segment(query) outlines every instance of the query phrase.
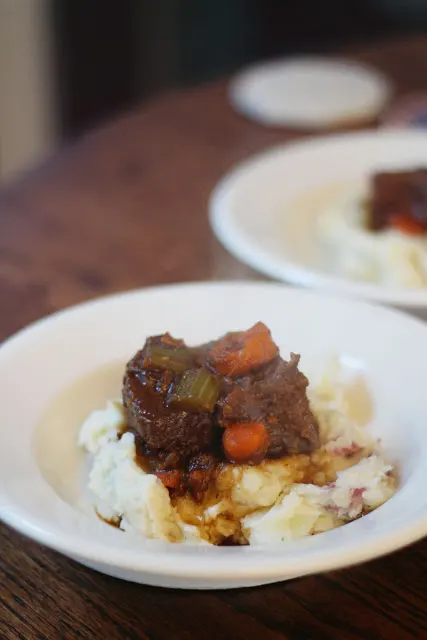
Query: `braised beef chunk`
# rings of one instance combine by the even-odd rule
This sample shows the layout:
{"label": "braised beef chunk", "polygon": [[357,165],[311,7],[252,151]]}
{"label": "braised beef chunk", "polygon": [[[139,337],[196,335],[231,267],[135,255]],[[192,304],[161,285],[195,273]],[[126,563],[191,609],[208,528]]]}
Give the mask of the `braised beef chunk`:
{"label": "braised beef chunk", "polygon": [[129,427],[137,432],[150,448],[157,449],[163,449],[187,457],[192,454],[209,449],[213,443],[215,427],[213,415],[205,413],[191,413],[184,411],[175,411],[165,406],[164,380],[163,376],[149,372],[141,372],[137,374],[126,374],[123,389],[123,398]]}
{"label": "braised beef chunk", "polygon": [[201,495],[208,485],[216,463],[223,459],[246,464],[258,464],[265,457],[273,458],[298,453],[309,453],[319,446],[318,428],[306,395],[308,380],[298,368],[299,356],[292,354],[289,363],[282,359],[267,327],[260,322],[247,331],[229,334],[216,341],[194,348],[187,347],[183,341],[174,339],[168,334],[149,338],[144,346],[127,365],[123,383],[123,400],[127,418],[127,428],[137,435],[137,458],[140,464],[158,475],[169,489],[186,488],[196,496]]}
{"label": "braised beef chunk", "polygon": [[367,225],[370,230],[377,231],[390,227],[396,227],[403,231],[423,233],[427,231],[427,169],[418,169],[413,171],[385,172],[377,173],[372,177],[371,194],[367,208]]}
{"label": "braised beef chunk", "polygon": [[299,356],[292,354],[289,362],[284,361],[281,357],[277,357],[267,365],[253,374],[239,379],[230,385],[228,394],[220,401],[218,416],[220,423],[225,427],[229,424],[252,421],[265,423],[268,431],[269,442],[267,457],[277,457],[298,453],[308,453],[319,447],[318,429],[316,421],[310,409],[306,392],[308,380],[298,368]]}
{"label": "braised beef chunk", "polygon": [[[167,393],[180,373],[166,369],[158,368],[146,369],[146,362],[149,357],[150,347],[168,344],[162,341],[163,336],[157,336],[148,339],[143,349],[128,363],[123,384],[123,401],[126,412],[128,427],[138,433],[142,440],[152,449],[158,449],[177,454],[178,458],[186,458],[193,454],[208,450],[214,446],[215,433],[218,429],[212,413],[202,412],[195,413],[182,410],[175,410],[167,405]],[[184,343],[180,342],[179,347]]]}

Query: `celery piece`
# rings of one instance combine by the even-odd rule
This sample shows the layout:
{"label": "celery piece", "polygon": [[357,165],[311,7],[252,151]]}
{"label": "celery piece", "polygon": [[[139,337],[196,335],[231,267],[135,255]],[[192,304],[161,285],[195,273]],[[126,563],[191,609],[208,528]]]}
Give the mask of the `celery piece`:
{"label": "celery piece", "polygon": [[221,386],[220,379],[204,368],[185,371],[180,380],[173,386],[168,395],[167,404],[173,408],[198,412],[206,411],[212,413],[219,396]]}

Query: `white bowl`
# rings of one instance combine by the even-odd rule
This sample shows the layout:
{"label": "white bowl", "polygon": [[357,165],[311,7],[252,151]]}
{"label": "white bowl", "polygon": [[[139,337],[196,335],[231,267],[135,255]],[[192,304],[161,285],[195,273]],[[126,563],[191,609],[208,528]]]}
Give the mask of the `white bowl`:
{"label": "white bowl", "polygon": [[427,132],[418,131],[371,131],[313,138],[269,150],[252,158],[238,166],[222,179],[213,192],[210,203],[210,218],[213,229],[218,238],[233,255],[268,276],[295,284],[321,289],[325,291],[393,305],[424,315],[427,310],[427,288],[409,289],[351,280],[333,271],[317,230],[318,215],[329,207],[336,208],[346,195],[362,192],[371,174],[379,170],[410,168],[427,165]]}
{"label": "white bowl", "polygon": [[[43,319],[8,340],[0,350],[1,389],[0,420],[2,439],[0,450],[0,519],[24,534],[92,568],[120,578],[148,584],[184,588],[227,588],[257,585],[333,569],[374,558],[415,541],[427,533],[427,395],[425,389],[425,364],[427,360],[427,327],[422,322],[394,311],[272,284],[222,283],[173,286],[137,291],[96,300]],[[96,517],[85,490],[85,457],[76,447],[76,433],[86,414],[120,392],[123,365],[148,335],[168,330],[194,344],[249,325],[258,320],[266,322],[284,353],[292,350],[302,354],[302,369],[316,376],[332,354],[338,354],[346,368],[362,371],[373,395],[375,412],[372,428],[375,435],[382,438],[385,452],[398,466],[401,477],[398,492],[389,502],[365,517],[330,532],[275,547],[246,547],[238,548],[194,547],[141,539],[108,526]]]}

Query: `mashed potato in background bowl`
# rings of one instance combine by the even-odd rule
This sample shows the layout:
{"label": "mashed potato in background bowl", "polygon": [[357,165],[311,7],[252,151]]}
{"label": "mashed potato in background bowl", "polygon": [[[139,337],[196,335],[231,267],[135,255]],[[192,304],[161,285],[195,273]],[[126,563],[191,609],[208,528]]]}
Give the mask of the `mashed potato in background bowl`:
{"label": "mashed potato in background bowl", "polygon": [[367,188],[360,184],[360,190],[354,190],[330,203],[328,207],[319,212],[317,224],[319,236],[324,247],[327,261],[332,271],[348,277],[353,280],[384,284],[386,286],[413,289],[427,288],[427,240],[424,234],[419,236],[409,235],[395,229],[373,232],[365,228],[365,215],[363,203],[367,196]]}

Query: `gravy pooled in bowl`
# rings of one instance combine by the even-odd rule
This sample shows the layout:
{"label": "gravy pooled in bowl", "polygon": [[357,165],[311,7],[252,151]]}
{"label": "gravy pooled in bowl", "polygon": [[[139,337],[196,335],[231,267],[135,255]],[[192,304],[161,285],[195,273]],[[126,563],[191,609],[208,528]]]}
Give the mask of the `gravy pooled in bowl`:
{"label": "gravy pooled in bowl", "polygon": [[145,536],[175,541],[223,544],[264,544],[280,542],[328,530],[345,523],[380,505],[393,494],[395,483],[393,470],[378,453],[377,443],[347,416],[338,389],[334,390],[326,377],[310,401],[307,392],[309,381],[299,368],[299,356],[291,354],[289,360],[283,359],[266,326],[261,321],[246,331],[230,333],[215,341],[196,347],[191,347],[167,334],[151,337],[127,364],[124,376],[122,402],[110,403],[105,411],[94,412],[81,427],[80,444],[95,456],[88,484],[96,497],[96,510],[102,518],[126,530],[133,530]]}

